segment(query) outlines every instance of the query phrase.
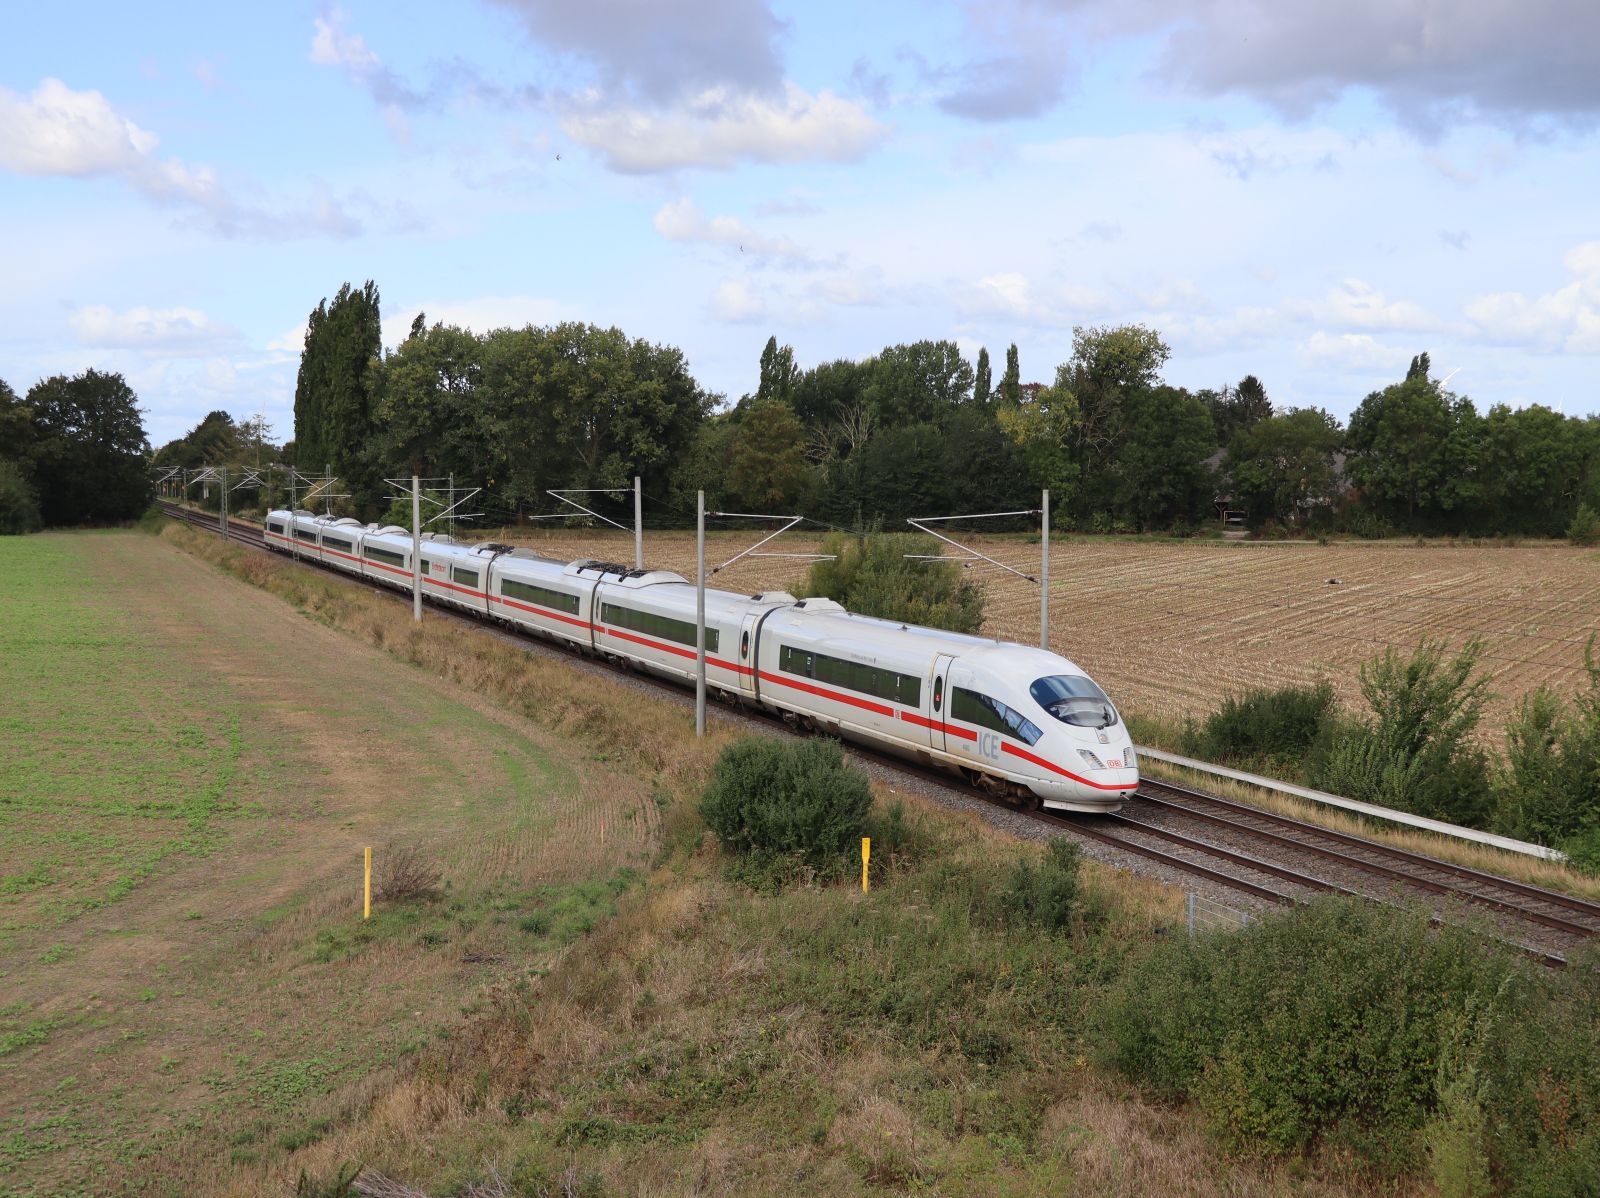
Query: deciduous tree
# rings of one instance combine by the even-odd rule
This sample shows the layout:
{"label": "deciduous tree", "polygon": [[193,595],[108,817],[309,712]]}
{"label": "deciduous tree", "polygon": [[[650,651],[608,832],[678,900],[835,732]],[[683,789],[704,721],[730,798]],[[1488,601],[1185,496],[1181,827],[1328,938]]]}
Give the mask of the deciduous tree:
{"label": "deciduous tree", "polygon": [[1254,524],[1268,520],[1305,521],[1315,510],[1331,508],[1337,479],[1337,456],[1345,436],[1337,419],[1317,408],[1302,408],[1271,417],[1235,433],[1224,464],[1236,492],[1235,505],[1246,507]]}
{"label": "deciduous tree", "polygon": [[744,412],[728,447],[726,490],[731,498],[753,512],[794,513],[808,488],[812,471],[805,458],[805,429],[786,403],[775,400],[758,402]]}
{"label": "deciduous tree", "polygon": [[145,510],[154,490],[147,467],[149,448],[135,394],[120,374],[89,370],[72,377],[54,376],[37,383],[27,394],[26,405],[32,409],[33,439],[33,483],[38,493],[44,522],[53,526],[133,519]]}

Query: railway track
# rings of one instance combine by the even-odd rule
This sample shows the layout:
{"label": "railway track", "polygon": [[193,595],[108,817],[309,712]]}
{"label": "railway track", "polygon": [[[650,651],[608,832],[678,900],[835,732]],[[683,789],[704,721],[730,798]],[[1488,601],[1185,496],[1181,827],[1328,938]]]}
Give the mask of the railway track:
{"label": "railway track", "polygon": [[[1070,816],[1049,812],[1016,812],[1042,824],[1148,860],[1176,872],[1207,880],[1273,905],[1290,906],[1320,894],[1355,896],[1383,902],[1432,901],[1436,920],[1459,917],[1469,907],[1485,912],[1498,935],[1548,966],[1565,965],[1565,954],[1600,935],[1599,904],[1267,811],[1179,785],[1146,779],[1122,814]],[[999,802],[948,774],[878,751],[847,744],[846,749],[886,769],[991,802]],[[490,625],[493,634],[610,673],[614,668],[538,637]],[[174,504],[161,503],[164,513],[208,532],[219,533],[219,519]],[[229,539],[267,552],[263,528],[230,520]],[[682,688],[649,675],[629,671],[629,678],[683,702]],[[778,717],[740,707],[739,715],[769,729],[793,731]],[[453,608],[431,604],[438,615],[482,628],[487,622]],[[349,581],[349,574],[305,558],[302,562]],[[405,594],[381,587],[400,602]]]}

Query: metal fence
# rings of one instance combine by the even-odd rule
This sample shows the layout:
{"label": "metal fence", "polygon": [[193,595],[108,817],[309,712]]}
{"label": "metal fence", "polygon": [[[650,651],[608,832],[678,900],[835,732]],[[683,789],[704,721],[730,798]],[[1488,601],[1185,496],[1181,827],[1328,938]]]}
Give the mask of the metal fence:
{"label": "metal fence", "polygon": [[1204,931],[1236,931],[1248,927],[1255,917],[1248,911],[1231,907],[1208,899],[1194,892],[1188,892],[1186,907],[1188,932],[1191,938]]}

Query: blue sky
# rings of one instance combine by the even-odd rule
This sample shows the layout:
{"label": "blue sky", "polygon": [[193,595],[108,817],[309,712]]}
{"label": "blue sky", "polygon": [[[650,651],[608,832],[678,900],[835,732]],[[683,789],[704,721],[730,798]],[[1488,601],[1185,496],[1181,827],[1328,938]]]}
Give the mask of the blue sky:
{"label": "blue sky", "polygon": [[139,393],[158,445],[219,406],[241,416],[260,411],[288,437],[300,334],[308,310],[344,282],[378,281],[390,346],[418,313],[480,329],[577,318],[682,347],[701,383],[732,398],[753,389],[761,346],[774,333],[807,365],[921,338],[955,338],[970,355],[1018,343],[1025,380],[1050,381],[1078,326],[1144,321],[1170,342],[1169,382],[1200,388],[1258,374],[1279,406],[1319,404],[1341,416],[1425,348],[1453,387],[1478,401],[1600,413],[1600,155],[1600,7],[1584,0],[1521,4],[1432,0],[994,0],[981,4],[807,4],[733,0],[465,0],[452,4],[347,0],[339,6],[61,3],[12,19],[0,47],[0,375],[21,392],[44,374],[120,369]]}

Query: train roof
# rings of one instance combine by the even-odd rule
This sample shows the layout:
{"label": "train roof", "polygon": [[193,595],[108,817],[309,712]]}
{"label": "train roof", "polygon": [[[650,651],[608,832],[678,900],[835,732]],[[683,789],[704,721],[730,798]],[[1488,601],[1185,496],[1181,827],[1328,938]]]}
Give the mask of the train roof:
{"label": "train roof", "polygon": [[817,645],[866,657],[893,654],[926,660],[932,653],[951,653],[967,664],[1013,675],[1028,674],[1035,678],[1056,674],[1084,675],[1084,671],[1067,657],[1031,646],[899,622],[850,612],[831,600],[808,599],[773,617],[797,636]]}

